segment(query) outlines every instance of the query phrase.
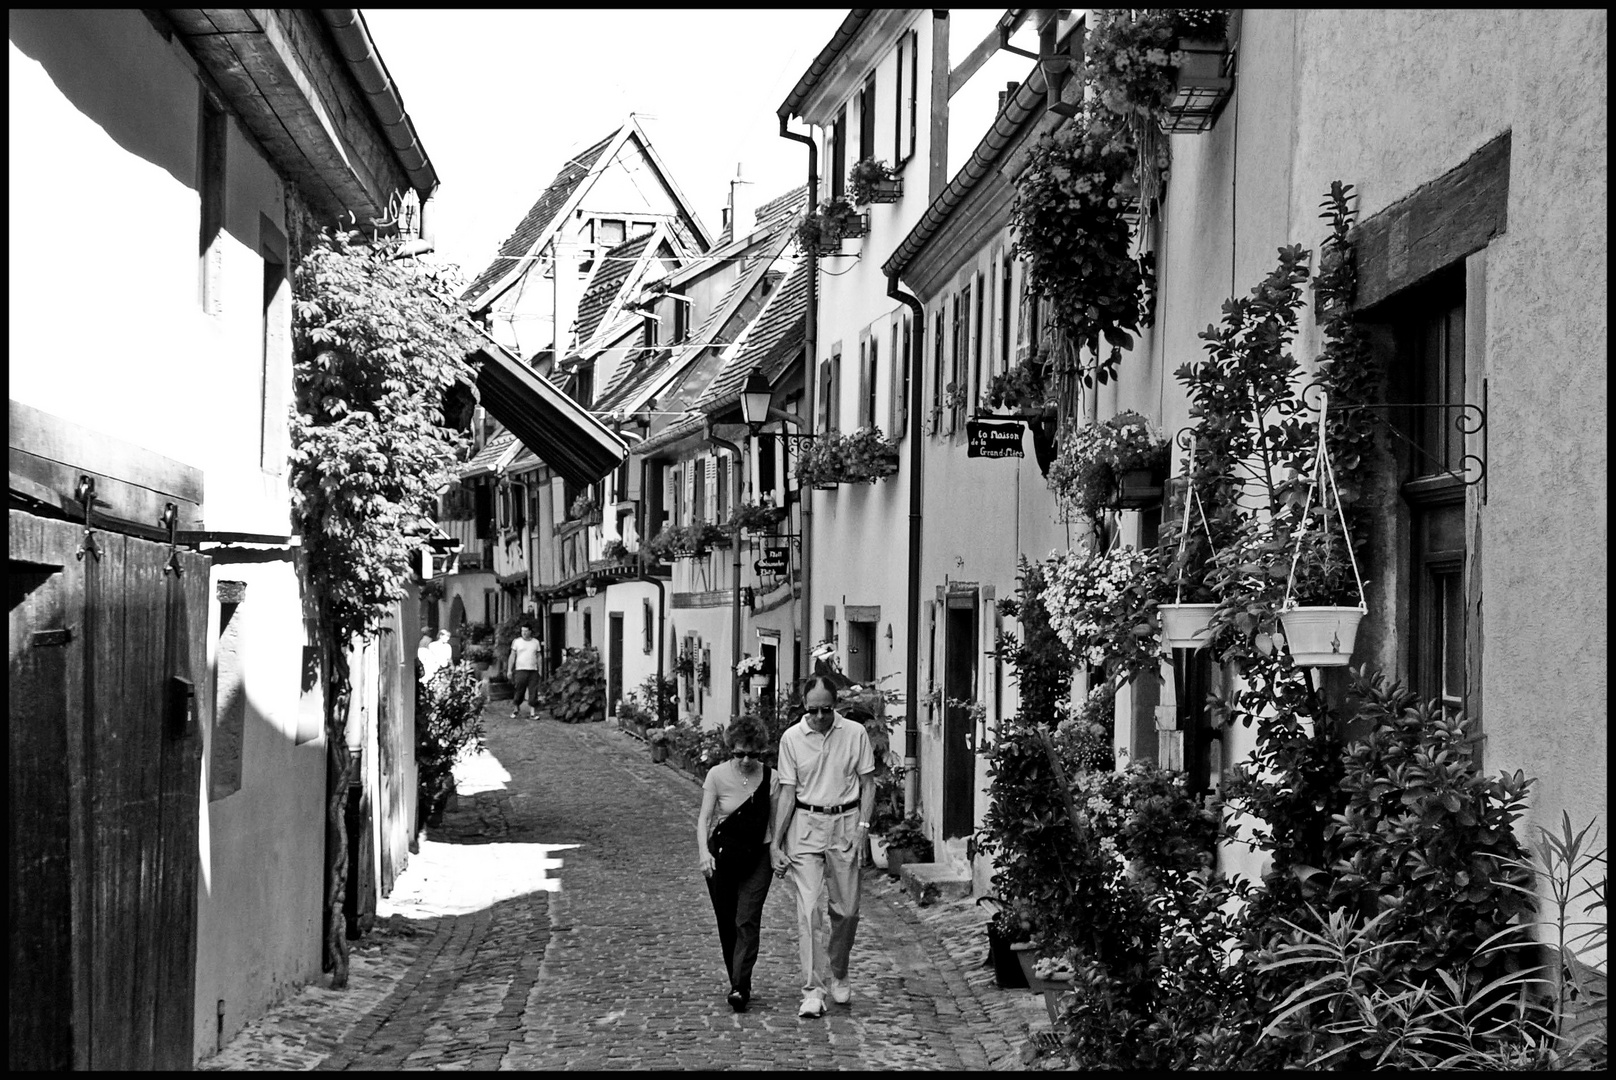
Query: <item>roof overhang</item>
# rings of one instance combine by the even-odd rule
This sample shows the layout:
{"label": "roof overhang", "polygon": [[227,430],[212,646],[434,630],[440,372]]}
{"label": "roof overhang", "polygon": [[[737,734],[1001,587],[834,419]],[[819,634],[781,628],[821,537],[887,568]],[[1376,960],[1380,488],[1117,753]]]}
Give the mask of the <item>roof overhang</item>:
{"label": "roof overhang", "polygon": [[555,471],[577,487],[592,484],[619,467],[628,454],[627,444],[595,418],[593,414],[498,344],[485,341],[468,359],[478,367],[477,384],[481,402],[490,414]]}

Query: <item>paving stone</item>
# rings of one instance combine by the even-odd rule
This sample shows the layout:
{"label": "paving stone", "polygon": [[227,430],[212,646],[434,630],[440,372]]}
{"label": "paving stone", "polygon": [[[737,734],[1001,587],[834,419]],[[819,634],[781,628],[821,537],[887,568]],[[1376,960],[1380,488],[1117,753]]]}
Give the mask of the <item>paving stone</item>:
{"label": "paving stone", "polygon": [[304,986],[198,1066],[208,1070],[549,1069],[1026,1069],[1020,1052],[1045,1014],[1040,1000],[1026,991],[1000,991],[985,965],[987,912],[954,887],[919,906],[884,872],[867,871],[850,979],[855,998],[818,1019],[797,1018],[795,918],[790,891],[774,881],[766,905],[751,1009],[740,1015],[729,1010],[717,932],[692,849],[701,789],[679,771],[651,763],[642,743],[607,725],[514,720],[489,710],[485,753],[457,768],[458,797],[439,828],[427,830],[391,895],[379,902],[377,930],[352,950],[349,989]]}

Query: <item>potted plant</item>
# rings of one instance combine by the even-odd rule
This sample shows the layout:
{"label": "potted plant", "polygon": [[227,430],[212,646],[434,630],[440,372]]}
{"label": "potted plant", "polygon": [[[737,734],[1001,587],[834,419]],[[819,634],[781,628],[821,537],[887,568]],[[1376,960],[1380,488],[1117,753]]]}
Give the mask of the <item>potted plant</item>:
{"label": "potted plant", "polygon": [[847,194],[853,206],[860,207],[875,203],[897,202],[901,197],[903,188],[902,182],[884,161],[867,158],[856,163],[848,173]]}
{"label": "potted plant", "polygon": [[805,216],[796,228],[796,239],[803,249],[821,255],[833,255],[839,253],[841,239],[861,237],[867,232],[867,222],[846,199],[833,199]]}
{"label": "potted plant", "polygon": [[649,728],[646,734],[646,741],[650,749],[652,763],[661,763],[668,760],[669,754],[670,729],[666,727]]}
{"label": "potted plant", "polygon": [[1228,13],[1225,9],[1115,9],[1095,12],[1087,44],[1087,57],[1097,100],[1115,115],[1139,118],[1169,133],[1204,132],[1233,88],[1227,69],[1228,46],[1226,40]]}
{"label": "potted plant", "polygon": [[761,676],[764,666],[764,659],[762,655],[753,655],[747,654],[735,666],[736,673],[739,677],[743,693],[750,693],[752,679],[757,676]]}
{"label": "potted plant", "polygon": [[1029,358],[990,379],[983,398],[984,411],[1013,410],[1027,417],[1042,416],[1047,408],[1053,404],[1050,398],[1050,389],[1043,362],[1035,358]]}
{"label": "potted plant", "polygon": [[687,644],[677,654],[673,664],[675,675],[689,680],[694,678],[696,669],[696,653],[694,648]]}
{"label": "potted plant", "polygon": [[1030,946],[1031,921],[1027,916],[997,896],[987,895],[977,899],[977,905],[988,904],[993,913],[986,927],[989,944],[989,961],[994,973],[995,984],[1002,989],[1029,989],[1027,974],[1020,960],[1020,953],[1027,951],[1016,946]]}
{"label": "potted plant", "polygon": [[894,877],[900,876],[902,867],[906,862],[927,863],[933,861],[932,843],[924,834],[923,821],[918,815],[910,815],[888,829],[885,835],[887,846],[888,874]]}
{"label": "potted plant", "polygon": [[900,461],[899,451],[895,441],[884,437],[878,427],[871,426],[859,429],[841,439],[840,449],[845,477],[852,482],[870,482],[897,473]]}
{"label": "potted plant", "polygon": [[832,428],[807,442],[807,446],[799,453],[794,474],[801,484],[821,489],[832,489],[847,478],[840,435]]}
{"label": "potted plant", "polygon": [[[1158,604],[1164,647],[1198,649],[1210,645],[1212,619],[1217,607],[1217,598],[1206,581],[1214,550],[1211,545],[1212,528],[1196,489],[1196,479],[1192,474],[1176,484],[1183,493],[1184,512],[1181,517],[1163,523],[1161,549],[1172,554],[1164,564],[1163,594],[1174,598]],[[1198,514],[1200,528],[1193,528],[1191,513]]]}
{"label": "potted plant", "polygon": [[1350,539],[1331,534],[1326,527],[1329,516],[1318,507],[1320,521],[1313,528],[1303,529],[1294,540],[1291,576],[1288,582],[1287,598],[1277,615],[1294,663],[1302,667],[1346,666],[1350,663],[1359,623],[1366,611],[1362,589],[1349,547]]}
{"label": "potted plant", "polygon": [[[1023,261],[1028,292],[1050,304],[1050,326],[1073,359],[1062,379],[1089,385],[1110,378],[1134,335],[1153,322],[1154,253],[1137,254],[1128,216],[1132,206],[1121,188],[1135,173],[1140,152],[1125,122],[1090,100],[1075,121],[1039,138],[1019,179],[1012,205],[1013,255]],[[1086,365],[1076,361],[1084,349],[1094,359]]]}
{"label": "potted plant", "polygon": [[787,515],[785,508],[765,503],[756,503],[749,501],[743,501],[735,507],[725,527],[733,534],[737,535],[743,530],[756,533],[768,531],[785,519]]}
{"label": "potted plant", "polygon": [[591,492],[586,489],[573,499],[569,507],[569,519],[573,520],[594,522],[599,520],[599,506],[595,501]]}
{"label": "potted plant", "polygon": [[1068,514],[1078,513],[1095,520],[1104,509],[1136,509],[1154,505],[1161,500],[1170,451],[1167,441],[1152,432],[1149,422],[1137,412],[1123,412],[1103,421],[1069,429],[1061,438],[1058,454],[1050,469],[1047,482]]}

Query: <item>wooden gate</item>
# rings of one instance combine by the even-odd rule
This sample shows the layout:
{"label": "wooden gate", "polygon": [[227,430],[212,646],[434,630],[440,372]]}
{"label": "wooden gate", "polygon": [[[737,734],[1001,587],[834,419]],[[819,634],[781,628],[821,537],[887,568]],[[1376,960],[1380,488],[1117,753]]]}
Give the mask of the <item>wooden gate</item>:
{"label": "wooden gate", "polygon": [[192,1062],[201,748],[197,697],[205,684],[209,559],[190,551],[177,554],[181,575],[164,574],[172,553],[167,545],[111,533],[96,533],[100,557],[76,558],[83,528],[12,509],[9,515],[10,670],[11,952],[10,1068],[189,1069]]}

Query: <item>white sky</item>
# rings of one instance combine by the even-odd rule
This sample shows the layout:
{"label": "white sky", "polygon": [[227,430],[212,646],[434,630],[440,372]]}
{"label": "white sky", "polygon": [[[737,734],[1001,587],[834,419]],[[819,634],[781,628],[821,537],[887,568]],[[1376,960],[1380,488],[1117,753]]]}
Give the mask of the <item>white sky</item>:
{"label": "white sky", "polygon": [[[762,202],[806,182],[806,147],[779,137],[775,111],[846,15],[846,9],[780,10],[423,10],[363,9],[364,18],[440,179],[431,226],[440,256],[470,277],[480,272],[568,158],[608,134],[632,111],[706,227],[716,236],[737,162]],[[951,103],[950,175],[964,160],[991,122],[995,91],[1026,75],[1032,61],[1000,52]],[[951,11],[951,64],[957,64],[988,31],[1004,9]]]}

